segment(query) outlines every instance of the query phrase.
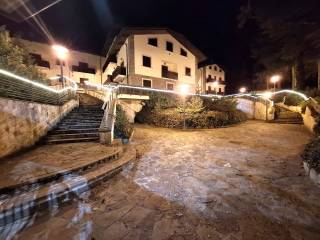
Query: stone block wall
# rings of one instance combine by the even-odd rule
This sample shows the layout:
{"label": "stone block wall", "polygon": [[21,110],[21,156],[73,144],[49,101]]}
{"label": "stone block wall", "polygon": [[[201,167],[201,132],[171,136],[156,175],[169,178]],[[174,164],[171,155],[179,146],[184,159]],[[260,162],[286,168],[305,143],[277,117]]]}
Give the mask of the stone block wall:
{"label": "stone block wall", "polygon": [[[266,106],[265,104],[258,101],[253,101],[248,99],[238,98],[237,101],[238,102],[237,109],[238,109],[246,113],[249,119],[264,120],[266,120]],[[274,116],[273,107],[269,107],[268,112],[268,120],[273,120],[274,118]]]}
{"label": "stone block wall", "polygon": [[22,101],[3,98],[0,98],[0,158],[16,152],[24,148],[32,146],[36,142],[50,130],[58,121],[75,107],[79,105],[78,100],[71,100],[62,106],[49,105],[32,102]]}

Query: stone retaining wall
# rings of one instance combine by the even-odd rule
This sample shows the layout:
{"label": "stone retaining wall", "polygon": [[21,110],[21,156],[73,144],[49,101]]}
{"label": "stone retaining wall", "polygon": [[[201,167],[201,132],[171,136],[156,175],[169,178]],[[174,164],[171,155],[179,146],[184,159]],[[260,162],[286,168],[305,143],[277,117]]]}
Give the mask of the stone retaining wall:
{"label": "stone retaining wall", "polygon": [[32,102],[15,100],[3,98],[0,98],[0,158],[8,155],[27,147],[30,147],[50,130],[58,121],[75,107],[79,105],[78,100],[71,100],[62,106],[49,105]]}
{"label": "stone retaining wall", "polygon": [[[242,111],[247,114],[247,116],[249,119],[266,120],[266,106],[265,104],[258,101],[249,100],[249,99],[238,98],[237,101],[238,102],[237,109]],[[269,107],[268,112],[268,120],[273,120],[274,118],[274,116],[273,107]]]}

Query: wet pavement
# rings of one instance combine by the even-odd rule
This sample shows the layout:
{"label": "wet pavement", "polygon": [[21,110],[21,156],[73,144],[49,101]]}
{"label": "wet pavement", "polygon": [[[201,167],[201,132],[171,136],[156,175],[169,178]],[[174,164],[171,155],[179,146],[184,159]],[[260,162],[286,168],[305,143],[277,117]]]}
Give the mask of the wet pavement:
{"label": "wet pavement", "polygon": [[[286,125],[268,124],[261,122],[249,122],[234,127],[208,130],[181,131],[141,126],[136,126],[133,143],[137,148],[139,156],[138,160],[119,175],[86,193],[68,205],[53,209],[50,214],[44,214],[28,222],[29,226],[14,236],[14,239],[146,239],[223,239],[227,240],[254,239],[320,239],[320,187],[311,182],[305,175],[299,155],[305,145],[312,137],[302,125]],[[6,228],[7,233],[15,231],[20,222]]]}

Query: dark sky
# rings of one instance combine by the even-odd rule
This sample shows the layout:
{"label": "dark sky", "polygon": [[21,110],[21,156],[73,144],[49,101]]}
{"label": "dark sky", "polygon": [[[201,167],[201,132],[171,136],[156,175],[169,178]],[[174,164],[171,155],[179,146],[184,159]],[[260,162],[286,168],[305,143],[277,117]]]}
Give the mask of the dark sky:
{"label": "dark sky", "polygon": [[[149,26],[168,27],[183,34],[212,60],[222,66],[226,72],[227,90],[231,92],[241,86],[250,84],[250,72],[251,62],[249,49],[250,43],[250,36],[246,33],[240,31],[237,26],[237,18],[241,5],[245,4],[248,0],[226,0],[220,1],[210,0],[91,0],[64,0],[39,15],[48,29],[55,39],[74,49],[83,50],[94,53],[101,53],[105,40],[112,35],[115,30],[122,26]],[[2,22],[15,31],[20,31],[32,38],[46,40],[45,36],[37,25],[32,21],[13,24],[1,17]],[[45,0],[31,0],[32,5],[35,9]]]}

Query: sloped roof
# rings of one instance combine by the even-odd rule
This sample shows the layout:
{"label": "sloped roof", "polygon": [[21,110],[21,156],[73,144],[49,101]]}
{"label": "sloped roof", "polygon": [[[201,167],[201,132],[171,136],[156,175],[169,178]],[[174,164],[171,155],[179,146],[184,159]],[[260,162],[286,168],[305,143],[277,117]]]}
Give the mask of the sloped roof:
{"label": "sloped roof", "polygon": [[105,68],[114,56],[120,49],[125,42],[128,37],[132,35],[158,34],[169,34],[171,35],[186,48],[193,54],[197,57],[199,62],[205,61],[207,57],[196,47],[183,35],[168,28],[157,28],[151,27],[153,28],[143,27],[125,27],[127,28],[122,28],[112,41],[106,41],[104,48],[104,52],[106,55],[106,62],[104,68]]}

